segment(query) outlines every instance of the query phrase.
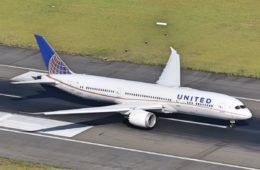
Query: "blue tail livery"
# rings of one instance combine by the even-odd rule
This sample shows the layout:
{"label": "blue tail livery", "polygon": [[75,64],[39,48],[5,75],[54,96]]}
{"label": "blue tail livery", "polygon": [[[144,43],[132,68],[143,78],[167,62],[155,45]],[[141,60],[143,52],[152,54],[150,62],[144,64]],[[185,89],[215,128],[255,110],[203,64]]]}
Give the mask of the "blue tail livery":
{"label": "blue tail livery", "polygon": [[62,60],[55,51],[44,38],[40,35],[35,34],[35,38],[40,49],[41,54],[43,58],[47,69],[50,75],[51,74],[71,74],[73,73],[69,68]]}

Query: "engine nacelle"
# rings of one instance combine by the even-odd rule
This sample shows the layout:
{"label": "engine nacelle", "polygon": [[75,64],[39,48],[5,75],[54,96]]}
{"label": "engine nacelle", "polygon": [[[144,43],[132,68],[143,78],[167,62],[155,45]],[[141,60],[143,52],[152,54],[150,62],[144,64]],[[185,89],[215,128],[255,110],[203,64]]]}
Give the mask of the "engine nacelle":
{"label": "engine nacelle", "polygon": [[156,122],[156,115],[153,113],[141,110],[131,110],[133,111],[129,111],[129,115],[128,120],[129,118],[129,123],[130,123],[135,126],[146,128],[153,128],[155,126]]}

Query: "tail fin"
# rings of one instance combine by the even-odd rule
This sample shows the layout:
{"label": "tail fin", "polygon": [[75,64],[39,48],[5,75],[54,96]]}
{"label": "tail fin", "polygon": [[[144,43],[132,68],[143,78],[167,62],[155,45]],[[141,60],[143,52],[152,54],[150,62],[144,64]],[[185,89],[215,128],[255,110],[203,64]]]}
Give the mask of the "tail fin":
{"label": "tail fin", "polygon": [[45,62],[46,67],[50,75],[51,74],[71,74],[73,73],[69,68],[62,60],[55,51],[43,37],[39,35],[35,34],[35,38],[40,49],[41,54]]}

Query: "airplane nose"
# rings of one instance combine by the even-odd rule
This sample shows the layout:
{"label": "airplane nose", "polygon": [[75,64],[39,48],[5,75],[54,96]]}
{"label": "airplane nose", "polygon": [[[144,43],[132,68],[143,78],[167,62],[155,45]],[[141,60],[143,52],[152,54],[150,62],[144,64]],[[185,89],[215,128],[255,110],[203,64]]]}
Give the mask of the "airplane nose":
{"label": "airplane nose", "polygon": [[252,118],[252,114],[249,109],[247,109],[244,114],[245,119],[249,119]]}

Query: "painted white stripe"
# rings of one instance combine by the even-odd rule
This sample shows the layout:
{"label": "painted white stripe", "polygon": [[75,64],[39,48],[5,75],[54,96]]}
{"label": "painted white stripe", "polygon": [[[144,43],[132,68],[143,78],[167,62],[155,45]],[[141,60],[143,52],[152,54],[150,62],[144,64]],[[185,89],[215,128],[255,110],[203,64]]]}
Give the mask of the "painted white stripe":
{"label": "painted white stripe", "polygon": [[11,68],[22,69],[26,70],[35,71],[47,73],[47,71],[45,70],[36,69],[24,67],[15,66],[9,65],[0,64],[0,67],[6,67]]}
{"label": "painted white stripe", "polygon": [[66,138],[58,137],[54,136],[50,136],[42,134],[32,133],[24,132],[15,130],[0,128],[1,131],[11,132],[19,134],[29,135],[34,136],[46,138],[60,140],[64,141],[77,143],[82,144],[97,146],[108,148],[133,152],[146,154],[151,155],[159,156],[163,157],[172,158],[190,161],[208,164],[214,165],[227,167],[240,169],[249,170],[260,170],[260,169],[253,168],[249,167],[236,165],[218,162],[210,161],[199,159],[186,157],[174,155],[160,153],[142,150],[134,149],[123,147],[116,146],[104,144],[96,143],[92,142],[82,141]]}
{"label": "painted white stripe", "polygon": [[89,129],[93,127],[94,126],[89,126],[82,124],[74,123],[63,121],[49,119],[43,118],[34,117],[16,114],[13,114],[5,112],[0,112],[0,127],[9,128],[24,131],[33,132],[37,132],[54,135],[65,137],[72,137]]}
{"label": "painted white stripe", "polygon": [[11,115],[13,114],[6,114],[0,117],[0,122],[5,120],[13,116]]}
{"label": "painted white stripe", "polygon": [[177,119],[173,118],[164,118],[160,117],[159,119],[163,119],[168,120],[180,122],[187,123],[200,125],[213,127],[222,128],[229,128],[227,126],[223,126],[214,124],[205,123],[192,121],[186,120]]}
{"label": "painted white stripe", "polygon": [[253,101],[260,102],[260,99],[246,98],[244,97],[240,97],[232,96],[238,99],[246,100]]}
{"label": "painted white stripe", "polygon": [[14,98],[22,98],[22,96],[13,95],[9,94],[0,93],[0,96],[2,96]]}

